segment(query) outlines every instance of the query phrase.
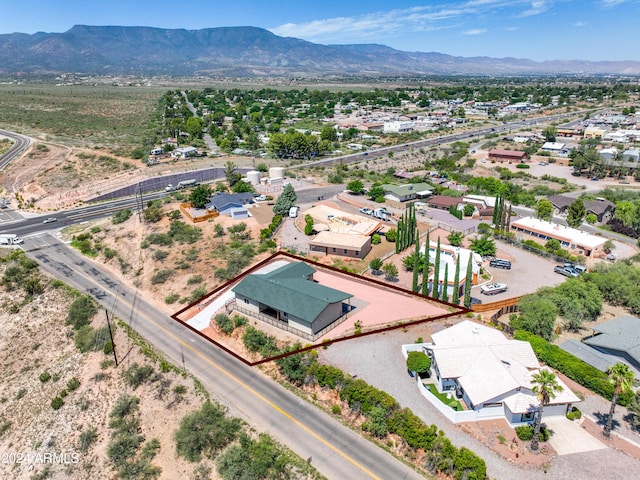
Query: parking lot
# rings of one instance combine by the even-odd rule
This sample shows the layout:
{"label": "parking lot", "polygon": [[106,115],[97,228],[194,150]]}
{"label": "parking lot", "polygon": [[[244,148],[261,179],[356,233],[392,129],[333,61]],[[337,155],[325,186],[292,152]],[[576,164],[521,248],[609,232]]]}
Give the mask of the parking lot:
{"label": "parking lot", "polygon": [[545,286],[554,286],[563,282],[567,278],[554,272],[555,262],[511,245],[496,240],[497,252],[496,257],[512,261],[511,270],[489,267],[489,261],[484,262],[483,266],[487,272],[491,274],[491,279],[480,283],[491,282],[507,283],[508,287],[507,292],[489,296],[480,294],[480,285],[474,286],[471,294],[485,303],[502,300],[535,292],[539,288]]}

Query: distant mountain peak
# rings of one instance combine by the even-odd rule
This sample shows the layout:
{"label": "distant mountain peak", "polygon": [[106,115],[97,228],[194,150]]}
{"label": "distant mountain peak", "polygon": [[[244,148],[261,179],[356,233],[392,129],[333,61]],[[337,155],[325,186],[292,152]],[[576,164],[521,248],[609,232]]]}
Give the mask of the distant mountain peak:
{"label": "distant mountain peak", "polygon": [[529,59],[477,57],[458,57],[435,52],[405,52],[378,44],[321,45],[295,38],[278,36],[262,28],[249,26],[208,28],[199,30],[171,29],[142,26],[107,26],[75,25],[64,33],[8,34],[0,35],[0,74],[56,73],[75,72],[88,74],[187,75],[232,75],[240,76],[271,75],[321,75],[325,74],[414,75],[494,75],[498,72],[504,75],[572,74],[613,74],[640,75],[640,62],[630,61],[603,62],[573,61],[554,61],[536,62]]}

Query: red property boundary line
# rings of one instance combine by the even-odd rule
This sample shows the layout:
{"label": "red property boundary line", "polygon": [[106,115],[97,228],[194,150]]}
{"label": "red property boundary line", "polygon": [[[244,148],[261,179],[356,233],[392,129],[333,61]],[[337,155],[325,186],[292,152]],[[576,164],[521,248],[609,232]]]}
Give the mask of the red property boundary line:
{"label": "red property boundary line", "polygon": [[[327,347],[332,344],[407,327],[429,322],[433,322],[473,311],[470,309],[439,300],[386,283],[379,280],[368,278],[330,266],[325,265],[305,258],[281,251],[274,254],[232,279],[222,284],[204,296],[171,315],[172,319],[214,345],[250,367],[273,361],[292,355],[323,347]],[[181,314],[210,297],[214,295],[266,265],[282,257],[297,261],[301,261],[316,267],[353,278],[355,280],[385,288],[407,295],[437,303],[448,308],[455,308],[454,312],[407,322],[400,322],[394,325],[387,326],[361,333],[324,341],[292,351],[252,362],[178,318]]]}

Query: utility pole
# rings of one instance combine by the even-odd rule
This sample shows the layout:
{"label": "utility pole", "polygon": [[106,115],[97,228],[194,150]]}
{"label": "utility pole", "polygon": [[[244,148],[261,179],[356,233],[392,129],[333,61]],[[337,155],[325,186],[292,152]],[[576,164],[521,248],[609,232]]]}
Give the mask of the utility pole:
{"label": "utility pole", "polygon": [[112,350],[116,367],[118,366],[118,361],[116,353],[116,346],[114,340],[110,321],[109,312],[106,308],[105,310],[106,318],[107,318],[108,328],[110,336],[112,346]]}

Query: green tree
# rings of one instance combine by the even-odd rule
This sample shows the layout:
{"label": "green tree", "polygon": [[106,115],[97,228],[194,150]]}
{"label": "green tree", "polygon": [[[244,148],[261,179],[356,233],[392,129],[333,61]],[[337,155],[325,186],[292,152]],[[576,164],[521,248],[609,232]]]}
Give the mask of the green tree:
{"label": "green tree", "polygon": [[419,278],[419,274],[421,270],[420,266],[420,262],[421,256],[419,248],[419,234],[420,233],[416,232],[414,259],[412,283],[412,292],[418,292]]}
{"label": "green tree", "polygon": [[475,209],[474,205],[470,204],[465,204],[463,208],[463,215],[467,217],[469,217],[473,215],[475,211]]}
{"label": "green tree", "polygon": [[440,262],[441,248],[440,236],[438,238],[435,255],[434,268],[432,293],[432,297],[436,299],[440,298]]}
{"label": "green tree", "polygon": [[452,302],[456,305],[460,304],[459,303],[460,269],[460,255],[457,255],[456,260],[456,264],[454,276],[453,292],[452,297]]}
{"label": "green tree", "polygon": [[449,273],[448,269],[449,265],[448,261],[445,265],[443,284],[441,300],[445,302],[449,301],[448,300],[448,283],[449,279],[448,277]]}
{"label": "green tree", "polygon": [[320,136],[321,140],[326,140],[330,142],[335,142],[339,139],[338,138],[337,132],[335,128],[331,126],[326,126],[321,129]]}
{"label": "green tree", "polygon": [[511,321],[511,327],[518,329],[523,329],[547,340],[551,340],[554,332],[555,323],[558,313],[558,308],[554,302],[549,298],[538,293],[522,296],[519,305],[519,315]]}
{"label": "green tree", "polygon": [[415,372],[419,377],[428,376],[431,366],[431,360],[428,355],[421,351],[410,351],[406,361],[407,369],[412,372]]}
{"label": "green tree", "polygon": [[532,391],[539,401],[539,406],[534,419],[534,426],[533,435],[530,447],[532,451],[537,452],[539,448],[539,440],[543,411],[545,406],[549,404],[551,400],[555,398],[557,393],[562,391],[563,387],[559,385],[556,376],[551,370],[546,369],[542,369],[537,373],[533,374],[531,383],[534,385]]}
{"label": "green tree", "polygon": [[549,221],[553,218],[553,204],[549,201],[545,199],[540,199],[535,206],[535,217],[542,220]]}
{"label": "green tree", "polygon": [[398,233],[396,229],[395,228],[391,228],[385,233],[385,237],[388,242],[396,242]]}
{"label": "green tree", "polygon": [[603,301],[602,295],[595,284],[584,282],[581,278],[570,278],[556,287],[548,293],[550,299],[557,305],[559,314],[564,318],[564,327],[575,332],[580,331],[584,322],[596,320],[602,311]]}
{"label": "green tree", "polygon": [[555,142],[557,134],[557,128],[554,126],[550,125],[543,130],[543,134],[545,137],[546,142]]}
{"label": "green tree", "polygon": [[452,246],[460,246],[464,237],[461,231],[452,231],[447,237],[447,239]]}
{"label": "green tree", "polygon": [[240,180],[239,180],[231,187],[233,192],[236,193],[249,193],[254,191],[254,187],[251,183]]}
{"label": "green tree", "polygon": [[423,268],[422,287],[422,292],[421,290],[422,295],[429,295],[429,279],[430,247],[430,236],[428,231],[425,243],[424,262]]}
{"label": "green tree", "polygon": [[375,201],[379,198],[380,198],[384,199],[385,191],[382,187],[378,185],[379,186],[372,186],[369,190],[368,195],[370,199]]}
{"label": "green tree", "polygon": [[467,264],[467,268],[465,278],[464,294],[464,298],[463,303],[466,308],[470,308],[471,304],[471,300],[472,276],[472,258],[470,258]]}
{"label": "green tree", "polygon": [[613,417],[619,396],[625,393],[630,392],[635,381],[635,375],[628,365],[619,362],[609,368],[606,372],[609,377],[609,382],[614,385],[614,390],[610,408],[606,423],[604,427],[603,433],[605,437],[610,438],[610,435],[612,428]]}
{"label": "green tree", "polygon": [[204,185],[199,185],[193,189],[191,191],[189,198],[189,200],[195,208],[201,209],[208,203],[209,199],[213,192],[210,186],[202,184]]}
{"label": "green tree", "polygon": [[205,123],[200,117],[188,117],[186,124],[186,130],[192,138],[197,139],[201,139],[203,135]]}
{"label": "green tree", "polygon": [[479,237],[475,237],[471,242],[470,248],[474,252],[481,256],[494,256],[496,252],[496,247],[495,242],[486,235]]}
{"label": "green tree", "polygon": [[578,198],[569,206],[567,213],[567,218],[566,220],[570,227],[576,228],[580,227],[585,217],[586,213],[586,209],[584,203],[582,199]]}
{"label": "green tree", "polygon": [[224,173],[230,187],[233,187],[237,182],[241,180],[242,174],[237,171],[238,166],[232,161],[226,161],[225,166]]}
{"label": "green tree", "polygon": [[359,180],[355,179],[357,180],[353,180],[347,184],[347,190],[354,194],[359,195],[363,193],[364,193],[364,187],[363,183]]}
{"label": "green tree", "polygon": [[290,208],[294,206],[297,200],[297,196],[293,187],[290,183],[286,184],[282,192],[276,201],[273,208],[274,214],[284,216],[288,215]]}

